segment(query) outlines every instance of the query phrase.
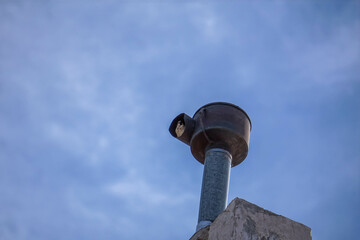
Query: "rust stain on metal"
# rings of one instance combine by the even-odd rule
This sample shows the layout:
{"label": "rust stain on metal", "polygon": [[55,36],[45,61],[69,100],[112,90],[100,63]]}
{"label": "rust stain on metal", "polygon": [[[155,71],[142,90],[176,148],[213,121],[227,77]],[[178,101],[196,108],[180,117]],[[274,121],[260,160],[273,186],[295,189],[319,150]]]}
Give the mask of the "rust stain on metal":
{"label": "rust stain on metal", "polygon": [[251,122],[249,117],[244,110],[233,104],[222,102],[215,102],[213,103],[207,104],[197,110],[192,118],[184,113],[179,114],[173,121],[170,126],[169,130],[172,135],[191,147],[191,151],[193,155],[199,162],[204,163],[205,155],[206,150],[212,148],[220,148],[229,151],[233,157],[232,166],[235,166],[241,163],[246,157],[248,153],[249,141],[251,126]]}

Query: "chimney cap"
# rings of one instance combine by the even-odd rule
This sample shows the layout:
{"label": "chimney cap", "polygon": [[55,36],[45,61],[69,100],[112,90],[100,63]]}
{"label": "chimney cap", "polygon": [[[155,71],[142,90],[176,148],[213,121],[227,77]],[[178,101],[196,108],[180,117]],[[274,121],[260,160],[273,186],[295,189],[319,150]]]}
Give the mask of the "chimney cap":
{"label": "chimney cap", "polygon": [[226,105],[231,106],[238,109],[243,112],[246,117],[248,118],[250,125],[250,131],[252,128],[252,124],[249,116],[248,115],[243,109],[236,105],[231,103],[225,102],[211,102],[213,103],[209,103],[201,107],[194,113],[193,118],[194,118],[197,113],[202,109],[213,105]]}

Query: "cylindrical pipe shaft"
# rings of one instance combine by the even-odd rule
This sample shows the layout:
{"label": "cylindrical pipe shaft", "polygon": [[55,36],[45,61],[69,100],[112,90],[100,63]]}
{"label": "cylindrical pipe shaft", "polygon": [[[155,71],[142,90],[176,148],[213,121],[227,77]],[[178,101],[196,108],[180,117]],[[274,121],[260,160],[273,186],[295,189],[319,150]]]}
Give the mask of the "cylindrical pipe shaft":
{"label": "cylindrical pipe shaft", "polygon": [[228,151],[218,148],[213,148],[206,151],[203,176],[201,193],[199,213],[198,222],[196,230],[197,231],[204,227],[211,224],[219,214],[225,210],[227,203],[229,181],[232,157]]}

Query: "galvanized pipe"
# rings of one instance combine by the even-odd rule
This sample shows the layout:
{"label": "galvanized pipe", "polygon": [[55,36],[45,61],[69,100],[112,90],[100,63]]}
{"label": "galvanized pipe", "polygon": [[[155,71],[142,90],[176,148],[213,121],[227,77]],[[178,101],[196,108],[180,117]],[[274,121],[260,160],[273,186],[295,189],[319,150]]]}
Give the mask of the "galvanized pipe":
{"label": "galvanized pipe", "polygon": [[232,155],[227,151],[223,149],[217,148],[212,148],[207,150],[205,156],[204,168],[202,184],[200,203],[198,222],[196,229],[197,231],[204,227],[211,224],[216,218],[219,214],[225,210],[227,202],[229,183],[230,172],[232,159]]}
{"label": "galvanized pipe", "polygon": [[192,118],[184,113],[179,114],[171,123],[169,129],[172,136],[190,146],[193,155],[200,163],[204,164],[204,169],[197,230],[211,224],[221,212],[225,210],[227,203],[230,168],[238,165],[246,158],[249,148],[249,140],[251,128],[251,122],[249,117],[244,110],[237,106],[230,103],[220,102],[216,102],[205,105],[197,110]]}

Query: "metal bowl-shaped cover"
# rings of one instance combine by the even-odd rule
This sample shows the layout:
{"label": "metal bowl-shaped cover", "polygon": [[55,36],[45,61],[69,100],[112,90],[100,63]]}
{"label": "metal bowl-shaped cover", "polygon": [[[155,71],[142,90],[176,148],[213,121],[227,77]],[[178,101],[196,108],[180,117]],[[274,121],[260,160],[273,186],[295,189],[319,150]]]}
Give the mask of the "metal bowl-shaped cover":
{"label": "metal bowl-shaped cover", "polygon": [[206,105],[202,107],[194,114],[195,126],[190,143],[191,151],[193,155],[199,162],[204,163],[206,150],[212,148],[221,148],[229,151],[232,155],[232,166],[235,166],[241,163],[247,156],[249,147],[249,139],[251,128],[251,124],[250,119],[244,110],[237,106],[229,103],[219,102],[214,102]]}

